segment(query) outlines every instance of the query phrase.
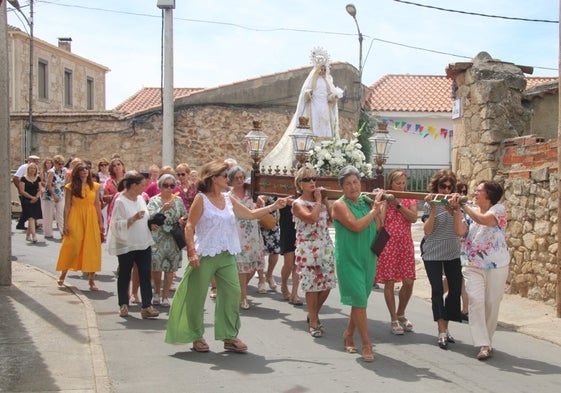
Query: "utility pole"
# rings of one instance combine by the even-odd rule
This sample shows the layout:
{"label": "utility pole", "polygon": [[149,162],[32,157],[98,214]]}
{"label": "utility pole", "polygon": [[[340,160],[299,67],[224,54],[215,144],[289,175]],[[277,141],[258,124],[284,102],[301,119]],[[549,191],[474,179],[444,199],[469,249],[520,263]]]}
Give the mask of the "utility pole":
{"label": "utility pole", "polygon": [[0,195],[0,251],[0,286],[8,286],[12,284],[11,247],[11,216],[10,185],[10,152],[9,148],[10,144],[9,117],[9,86],[8,57],[7,28],[7,17],[6,2],[0,0],[0,140],[5,142],[0,143],[0,166],[2,169],[0,172],[0,189],[4,190]]}
{"label": "utility pole", "polygon": [[163,107],[162,150],[162,165],[175,166],[174,149],[174,121],[173,82],[173,10],[175,7],[175,0],[158,0],[157,6],[163,10],[164,26],[164,81],[162,101],[163,101]]}

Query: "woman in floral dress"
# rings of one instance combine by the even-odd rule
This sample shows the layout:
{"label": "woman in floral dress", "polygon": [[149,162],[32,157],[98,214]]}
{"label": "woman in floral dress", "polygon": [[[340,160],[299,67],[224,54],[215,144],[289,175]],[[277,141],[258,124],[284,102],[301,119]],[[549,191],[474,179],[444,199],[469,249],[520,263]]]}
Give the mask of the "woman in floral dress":
{"label": "woman in floral dress", "polygon": [[[264,264],[263,255],[263,241],[259,226],[259,221],[243,219],[237,217],[236,221],[238,225],[238,232],[241,245],[241,252],[236,254],[241,292],[241,300],[240,307],[245,310],[250,308],[247,298],[247,288],[249,281],[258,269],[263,269]],[[251,195],[251,190],[245,185],[246,173],[240,166],[234,166],[229,170],[228,175],[229,184],[233,187],[228,194],[252,211],[257,207]]]}
{"label": "woman in floral dress", "polygon": [[308,309],[308,316],[309,332],[314,338],[323,336],[323,328],[319,319],[319,313],[331,290],[336,287],[334,255],[333,254],[333,243],[329,234],[329,224],[331,216],[327,198],[323,199],[320,188],[316,187],[316,173],[314,169],[308,167],[304,167],[297,171],[295,179],[296,191],[302,195],[294,201],[292,207],[296,231],[296,239],[295,262],[297,271],[299,275],[301,288],[305,292]]}
{"label": "woman in floral dress", "polygon": [[[182,257],[182,251],[177,245],[171,232],[174,225],[177,221],[183,228],[186,222],[186,211],[182,199],[173,192],[176,186],[174,175],[164,174],[158,180],[158,187],[161,193],[151,198],[147,207],[151,218],[157,213],[163,213],[166,217],[163,225],[159,226],[156,230],[152,231],[152,235],[154,242],[152,246],[152,279],[154,287],[154,292],[152,300],[152,305],[160,305],[164,307],[170,307],[169,295],[174,273],[178,270],[181,265]],[[164,273],[163,288],[162,287],[162,272]]]}
{"label": "woman in floral dress", "polygon": [[[414,282],[416,277],[414,247],[411,230],[411,224],[417,220],[417,201],[412,199],[401,199],[397,198],[387,204],[384,226],[390,235],[389,240],[378,258],[375,282],[384,284],[384,296],[391,319],[391,333],[398,335],[403,335],[405,331],[413,331],[413,325],[405,315],[405,310],[412,294]],[[406,183],[406,174],[403,170],[395,169],[387,176],[386,188],[390,194],[392,190],[399,191],[405,191]],[[402,282],[398,297],[399,301],[397,309],[395,300],[394,287],[396,282]]]}
{"label": "woman in floral dress", "polygon": [[485,360],[489,358],[493,351],[492,341],[497,325],[499,309],[509,271],[510,256],[505,235],[507,223],[507,214],[505,206],[499,202],[504,193],[502,186],[494,181],[481,181],[474,192],[473,205],[460,206],[460,195],[456,195],[449,205],[455,210],[454,219],[454,228],[457,235],[461,237],[461,250],[460,254],[469,302],[469,324],[474,346],[480,347],[477,356],[477,360]]}

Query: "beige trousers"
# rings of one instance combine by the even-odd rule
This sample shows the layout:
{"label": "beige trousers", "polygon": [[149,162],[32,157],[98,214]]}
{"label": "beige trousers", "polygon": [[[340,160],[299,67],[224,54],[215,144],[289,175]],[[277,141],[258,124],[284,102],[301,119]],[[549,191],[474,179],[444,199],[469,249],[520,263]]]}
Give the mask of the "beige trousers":
{"label": "beige trousers", "polygon": [[478,347],[485,346],[492,346],[492,341],[498,321],[499,308],[504,292],[506,280],[509,272],[508,266],[495,269],[481,269],[470,267],[463,267],[463,274],[465,281],[465,286],[469,301],[469,324],[474,346]]}

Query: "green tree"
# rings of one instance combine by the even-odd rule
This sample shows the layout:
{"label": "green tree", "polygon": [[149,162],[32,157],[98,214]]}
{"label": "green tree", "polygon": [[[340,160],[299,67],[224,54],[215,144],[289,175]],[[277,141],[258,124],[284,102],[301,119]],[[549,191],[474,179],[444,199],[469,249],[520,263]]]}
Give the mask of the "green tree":
{"label": "green tree", "polygon": [[359,123],[358,135],[357,139],[361,146],[361,150],[365,156],[367,162],[371,162],[372,154],[372,147],[368,138],[374,135],[374,130],[376,129],[378,121],[376,117],[368,113],[367,111],[361,110],[360,114]]}

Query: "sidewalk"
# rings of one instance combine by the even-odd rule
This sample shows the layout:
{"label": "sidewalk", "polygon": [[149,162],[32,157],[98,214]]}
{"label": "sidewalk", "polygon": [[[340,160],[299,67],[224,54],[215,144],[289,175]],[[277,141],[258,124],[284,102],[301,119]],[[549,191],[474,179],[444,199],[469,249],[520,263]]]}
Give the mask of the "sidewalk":
{"label": "sidewalk", "polygon": [[0,303],[3,307],[4,315],[0,320],[0,392],[16,391],[35,392],[57,391],[94,392],[104,393],[112,391],[105,363],[105,359],[97,325],[96,315],[92,303],[75,287],[56,288],[56,278],[49,273],[29,265],[12,262],[13,283],[12,287],[0,287]]}
{"label": "sidewalk", "polygon": [[[38,392],[53,391],[112,392],[113,388],[108,373],[96,315],[92,302],[74,287],[57,288],[55,275],[29,265],[23,260],[12,263],[13,283],[12,287],[0,287],[0,302],[3,306],[4,317],[0,319],[0,392],[15,391]],[[561,319],[555,317],[554,307],[512,295],[505,295],[501,305],[500,322],[502,326],[561,346]],[[414,295],[430,303],[430,287],[422,264],[418,263]],[[22,236],[14,236],[13,242],[24,241]]]}

